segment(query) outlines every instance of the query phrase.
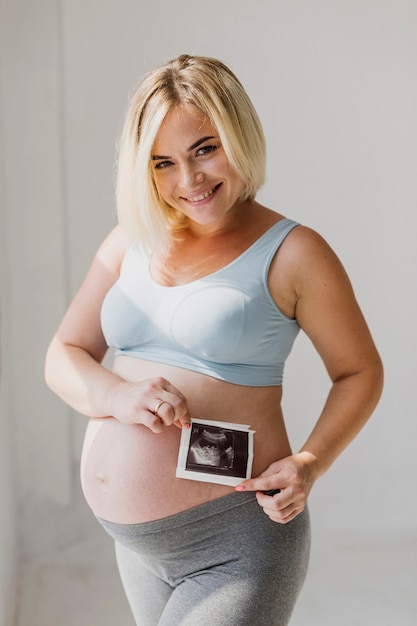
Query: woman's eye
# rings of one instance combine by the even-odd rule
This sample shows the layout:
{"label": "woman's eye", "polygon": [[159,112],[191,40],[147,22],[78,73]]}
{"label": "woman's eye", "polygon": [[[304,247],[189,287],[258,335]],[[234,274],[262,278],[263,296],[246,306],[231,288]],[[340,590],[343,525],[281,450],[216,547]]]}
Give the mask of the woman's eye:
{"label": "woman's eye", "polygon": [[209,154],[213,152],[217,149],[217,146],[213,145],[209,145],[211,146],[205,146],[201,148],[197,151],[197,155],[205,155]]}
{"label": "woman's eye", "polygon": [[171,162],[169,161],[161,161],[157,163],[156,162],[155,166],[154,166],[156,170],[164,169],[170,165],[171,165]]}

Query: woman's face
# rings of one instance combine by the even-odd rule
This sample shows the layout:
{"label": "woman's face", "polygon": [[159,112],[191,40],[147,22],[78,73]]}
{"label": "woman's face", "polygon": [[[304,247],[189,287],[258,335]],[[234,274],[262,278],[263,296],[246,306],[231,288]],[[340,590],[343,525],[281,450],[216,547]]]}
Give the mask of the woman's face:
{"label": "woman's face", "polygon": [[152,165],[155,183],[159,193],[166,203],[184,214],[196,225],[207,227],[221,227],[238,211],[241,197],[245,187],[244,183],[230,165],[217,132],[207,117],[198,109],[191,105],[179,105],[168,113],[156,137],[152,152]]}

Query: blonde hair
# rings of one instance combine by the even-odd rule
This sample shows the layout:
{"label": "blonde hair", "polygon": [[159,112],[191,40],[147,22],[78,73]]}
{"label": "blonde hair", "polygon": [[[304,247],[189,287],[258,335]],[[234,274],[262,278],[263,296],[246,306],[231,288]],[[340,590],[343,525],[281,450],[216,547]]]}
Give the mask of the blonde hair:
{"label": "blonde hair", "polygon": [[167,238],[170,232],[186,227],[186,218],[162,200],[158,195],[151,166],[151,153],[157,133],[168,112],[174,107],[181,104],[193,104],[206,115],[217,131],[230,164],[245,184],[242,200],[253,199],[257,191],[264,181],[266,152],[264,134],[257,114],[247,94],[237,78],[225,64],[213,58],[182,55],[145,76],[131,99],[122,133],[118,156],[116,194],[119,222],[131,241],[149,251],[158,243]]}

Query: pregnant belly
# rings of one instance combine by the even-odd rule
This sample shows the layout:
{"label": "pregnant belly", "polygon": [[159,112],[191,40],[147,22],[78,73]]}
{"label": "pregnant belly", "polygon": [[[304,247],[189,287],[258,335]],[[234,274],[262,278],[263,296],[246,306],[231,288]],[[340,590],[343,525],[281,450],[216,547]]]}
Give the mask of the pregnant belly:
{"label": "pregnant belly", "polygon": [[[165,427],[161,433],[155,434],[142,425],[127,425],[109,417],[91,419],[87,427],[81,461],[81,480],[85,498],[95,514],[109,521],[121,523],[139,523],[162,518],[193,507],[232,492],[234,487],[184,479],[175,477],[181,432],[176,426]],[[242,387],[214,380],[195,373],[121,356],[116,362],[114,369],[127,380],[140,380],[162,375],[184,393],[192,417],[248,424],[255,430],[253,475],[258,475],[272,462],[290,453],[288,440],[279,407],[280,389]]]}
{"label": "pregnant belly", "polygon": [[87,428],[81,462],[81,478],[84,495],[95,514],[109,521],[121,523],[136,523],[148,521],[168,516],[231,492],[233,488],[225,486],[181,479],[175,477],[179,445],[180,431],[174,426],[167,428],[159,435],[142,426],[123,425],[112,418],[91,419]]}

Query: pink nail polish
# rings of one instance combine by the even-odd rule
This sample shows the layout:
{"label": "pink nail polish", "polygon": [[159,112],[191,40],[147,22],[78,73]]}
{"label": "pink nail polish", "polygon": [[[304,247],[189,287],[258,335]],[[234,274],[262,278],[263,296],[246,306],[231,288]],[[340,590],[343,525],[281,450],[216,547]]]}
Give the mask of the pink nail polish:
{"label": "pink nail polish", "polygon": [[246,489],[244,485],[240,485],[236,487],[235,486],[235,491],[242,492],[246,490],[244,489]]}
{"label": "pink nail polish", "polygon": [[189,423],[187,423],[184,425],[186,429],[190,429],[191,428],[191,424]]}

